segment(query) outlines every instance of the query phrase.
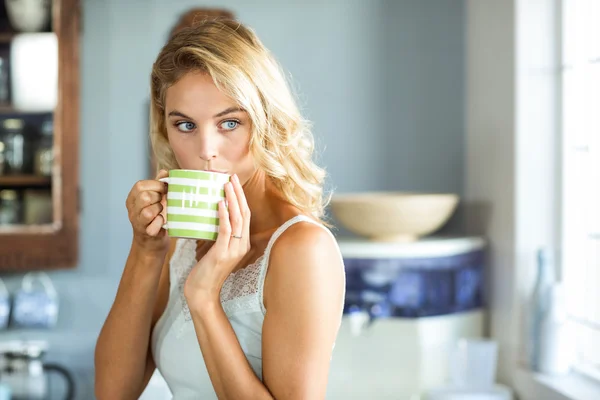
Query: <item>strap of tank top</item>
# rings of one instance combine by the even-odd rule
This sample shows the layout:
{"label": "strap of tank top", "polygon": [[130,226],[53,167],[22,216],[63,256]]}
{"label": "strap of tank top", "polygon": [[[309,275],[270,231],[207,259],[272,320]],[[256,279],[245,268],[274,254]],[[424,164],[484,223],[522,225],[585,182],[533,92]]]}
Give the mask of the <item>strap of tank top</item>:
{"label": "strap of tank top", "polygon": [[270,239],[264,254],[260,269],[260,273],[258,279],[258,298],[262,312],[265,314],[266,310],[264,306],[263,297],[264,282],[269,263],[270,253],[273,246],[277,239],[291,226],[302,221],[312,223],[321,227],[331,233],[327,228],[307,216],[302,215],[298,215],[287,221],[276,230]]}

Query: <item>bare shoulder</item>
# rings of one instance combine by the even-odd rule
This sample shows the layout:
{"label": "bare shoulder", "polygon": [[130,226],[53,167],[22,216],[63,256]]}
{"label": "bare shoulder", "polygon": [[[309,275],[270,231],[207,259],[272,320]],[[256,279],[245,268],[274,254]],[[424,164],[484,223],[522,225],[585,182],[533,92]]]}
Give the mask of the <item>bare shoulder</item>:
{"label": "bare shoulder", "polygon": [[298,222],[287,229],[275,243],[270,255],[268,271],[265,283],[265,307],[272,297],[285,297],[290,294],[299,292],[310,293],[318,298],[326,297],[340,299],[345,289],[345,276],[342,258],[336,241],[332,234],[323,227],[309,222]]}
{"label": "bare shoulder", "polygon": [[333,256],[339,256],[339,248],[333,236],[325,227],[319,226],[313,223],[303,221],[295,224],[289,227],[274,244],[271,254],[271,260],[274,261],[279,258],[290,258],[301,257],[310,258],[316,256],[323,256],[329,254]]}

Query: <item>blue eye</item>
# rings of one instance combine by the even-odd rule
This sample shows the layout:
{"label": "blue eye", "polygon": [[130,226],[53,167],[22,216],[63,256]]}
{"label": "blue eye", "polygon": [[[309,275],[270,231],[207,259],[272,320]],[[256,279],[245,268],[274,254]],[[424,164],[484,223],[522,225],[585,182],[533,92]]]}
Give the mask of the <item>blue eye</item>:
{"label": "blue eye", "polygon": [[185,132],[190,132],[195,128],[195,124],[190,122],[178,122],[180,123],[176,123],[175,125],[180,131]]}
{"label": "blue eye", "polygon": [[232,130],[238,127],[239,123],[238,121],[234,120],[229,120],[222,122],[220,125],[221,129],[228,130]]}

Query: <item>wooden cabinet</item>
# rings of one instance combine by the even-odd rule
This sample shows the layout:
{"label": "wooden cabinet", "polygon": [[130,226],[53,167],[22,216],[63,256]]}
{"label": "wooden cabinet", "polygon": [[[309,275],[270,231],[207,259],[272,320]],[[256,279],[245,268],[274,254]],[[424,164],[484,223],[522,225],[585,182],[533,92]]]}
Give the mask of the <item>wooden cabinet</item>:
{"label": "wooden cabinet", "polygon": [[[27,34],[10,30],[6,12],[1,24],[4,28],[0,35],[0,53],[10,90],[9,98],[0,105],[0,155],[2,162],[0,174],[0,271],[16,271],[75,267],[78,261],[79,205],[79,149],[80,81],[79,66],[80,0],[53,0],[51,7],[51,21],[44,34]],[[51,87],[57,86],[52,108],[29,109],[21,104],[17,106],[14,80],[18,77],[27,84],[27,79],[40,80],[40,68],[57,68]],[[40,47],[39,53],[33,50],[25,54],[19,62],[27,71],[16,70],[14,45],[18,40],[35,38],[37,35],[41,38],[48,38],[56,44],[57,57],[46,58],[49,46]],[[29,90],[27,94],[31,98],[34,91]],[[0,77],[0,87],[4,80]],[[39,88],[46,83],[41,81]]]}

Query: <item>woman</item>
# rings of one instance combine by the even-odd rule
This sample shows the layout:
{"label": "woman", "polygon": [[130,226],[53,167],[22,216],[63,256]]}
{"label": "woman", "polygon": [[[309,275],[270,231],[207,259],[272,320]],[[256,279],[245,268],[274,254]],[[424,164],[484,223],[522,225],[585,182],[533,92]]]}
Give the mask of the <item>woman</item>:
{"label": "woman", "polygon": [[[136,182],[126,201],[133,230],[133,241],[114,304],[101,331],[95,351],[97,399],[137,399],[157,366],[177,399],[317,399],[325,397],[330,358],[341,319],[345,286],[343,263],[335,239],[321,221],[325,204],[322,188],[324,172],[312,162],[313,140],[307,124],[301,117],[277,63],[251,30],[234,21],[207,21],[177,33],[162,49],[152,69],[151,140],[161,170],[156,179]],[[158,180],[175,168],[217,171],[233,175],[225,188],[228,207],[219,205],[220,228],[217,242],[169,239],[162,227],[166,187]]]}

